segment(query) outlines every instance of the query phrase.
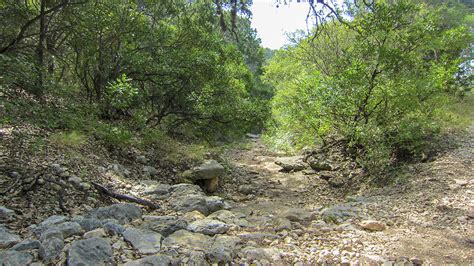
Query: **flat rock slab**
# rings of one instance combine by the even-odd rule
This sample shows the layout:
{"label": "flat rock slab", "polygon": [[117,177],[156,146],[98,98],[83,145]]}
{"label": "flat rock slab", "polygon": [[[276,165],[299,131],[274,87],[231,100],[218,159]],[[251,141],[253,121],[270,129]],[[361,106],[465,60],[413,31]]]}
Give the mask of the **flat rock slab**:
{"label": "flat rock slab", "polygon": [[197,233],[200,233],[208,235],[222,234],[228,231],[230,226],[223,222],[218,220],[208,219],[203,219],[201,220],[197,220],[193,222],[188,225],[187,230]]}
{"label": "flat rock slab", "polygon": [[21,242],[15,245],[11,248],[11,250],[20,251],[24,251],[28,250],[39,249],[40,245],[41,245],[40,241],[31,239],[26,239]]}
{"label": "flat rock slab", "polygon": [[160,234],[165,237],[179,230],[187,228],[187,222],[174,216],[144,216],[145,223],[141,225],[141,228],[151,230],[156,232]]}
{"label": "flat rock slab", "polygon": [[261,248],[251,247],[247,247],[242,250],[242,252],[243,256],[249,260],[254,261],[266,261],[273,262],[280,261],[281,259],[281,251],[275,248]]}
{"label": "flat rock slab", "polygon": [[33,256],[30,254],[26,252],[22,252],[18,251],[9,250],[7,251],[0,251],[0,261],[2,266],[16,266],[29,265],[31,264],[33,260]]}
{"label": "flat rock slab", "polygon": [[309,222],[315,218],[315,214],[312,212],[299,208],[292,208],[285,211],[281,214],[281,216],[291,221],[296,222]]}
{"label": "flat rock slab", "polygon": [[0,248],[8,248],[20,242],[21,240],[20,236],[16,235],[17,234],[10,233],[10,231],[4,227],[0,227]]}
{"label": "flat rock slab", "polygon": [[143,254],[153,254],[159,252],[161,246],[161,242],[162,236],[154,231],[141,229],[129,228],[123,234],[124,239],[132,245],[138,251]]}
{"label": "flat rock slab", "polygon": [[184,230],[180,230],[175,232],[163,240],[162,245],[163,248],[174,248],[181,249],[189,251],[196,250],[207,250],[211,242],[211,237],[203,234],[198,233],[194,233]]}
{"label": "flat rock slab", "polygon": [[137,205],[126,203],[122,203],[116,204],[110,206],[98,208],[91,211],[86,215],[86,218],[93,218],[101,220],[110,219],[116,219],[122,224],[128,223],[134,220],[142,218],[142,211]]}
{"label": "flat rock slab", "polygon": [[157,254],[159,255],[153,255],[145,257],[141,259],[128,262],[123,265],[125,266],[161,266],[170,265],[172,264],[172,260],[168,256],[161,254]]}
{"label": "flat rock slab", "polygon": [[69,266],[99,265],[104,265],[109,264],[113,262],[113,257],[112,248],[110,244],[106,239],[100,238],[88,238],[90,239],[81,240],[73,242],[69,250],[67,262]]}
{"label": "flat rock slab", "polygon": [[75,235],[79,235],[83,233],[84,233],[84,231],[82,227],[78,223],[74,222],[65,222],[60,224],[54,225],[54,228],[58,230],[62,233],[64,238],[66,238]]}

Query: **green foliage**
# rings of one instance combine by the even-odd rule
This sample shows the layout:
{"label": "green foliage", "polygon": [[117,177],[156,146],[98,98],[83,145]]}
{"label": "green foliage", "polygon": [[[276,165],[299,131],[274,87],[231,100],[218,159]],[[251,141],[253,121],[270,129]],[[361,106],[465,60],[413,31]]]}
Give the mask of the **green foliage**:
{"label": "green foliage", "polygon": [[69,132],[59,132],[52,135],[50,137],[51,142],[61,147],[70,147],[75,148],[79,147],[85,143],[87,139],[85,135],[80,132],[76,131],[73,131]]}
{"label": "green foliage", "polygon": [[106,88],[106,99],[107,105],[113,108],[117,109],[126,110],[130,108],[135,98],[138,94],[138,89],[134,87],[131,83],[131,79],[127,78],[125,74],[122,74],[120,78],[117,78],[114,82],[110,82]]}
{"label": "green foliage", "polygon": [[429,147],[432,140],[440,131],[439,113],[443,110],[446,100],[455,94],[456,84],[455,75],[459,68],[461,51],[467,47],[470,39],[469,30],[461,24],[452,23],[447,27],[443,19],[444,7],[430,7],[410,1],[385,2],[381,1],[375,4],[373,10],[353,10],[354,18],[350,22],[340,23],[336,21],[331,22],[315,37],[303,38],[296,44],[278,52],[266,68],[265,81],[275,87],[276,93],[272,101],[273,120],[266,137],[272,141],[271,135],[277,136],[278,144],[284,147],[300,147],[343,137],[349,149],[367,169],[374,172],[383,170],[397,161],[418,157]]}

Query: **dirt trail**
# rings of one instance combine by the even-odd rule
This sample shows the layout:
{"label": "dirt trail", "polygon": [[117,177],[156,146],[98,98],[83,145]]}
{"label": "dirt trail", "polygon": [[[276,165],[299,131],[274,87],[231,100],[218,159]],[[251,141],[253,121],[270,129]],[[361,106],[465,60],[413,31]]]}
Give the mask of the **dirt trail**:
{"label": "dirt trail", "polygon": [[[250,224],[248,232],[241,233],[240,238],[248,238],[249,244],[278,248],[283,251],[285,260],[289,262],[304,261],[308,262],[357,263],[408,262],[416,264],[419,262],[440,264],[449,263],[474,263],[474,126],[470,126],[467,135],[456,140],[460,146],[440,156],[431,162],[415,165],[410,169],[407,181],[401,184],[382,188],[373,188],[363,191],[353,191],[332,187],[316,173],[301,171],[289,173],[280,172],[281,167],[275,164],[279,156],[270,152],[259,140],[252,140],[251,149],[234,151],[230,156],[237,174],[223,187],[227,197],[234,201],[232,212],[243,214]],[[377,220],[388,226],[382,232],[368,232],[359,227],[360,221],[367,219]],[[291,219],[291,225],[284,227],[281,217]],[[309,212],[312,218],[306,218]],[[339,219],[338,223],[331,222]]]}

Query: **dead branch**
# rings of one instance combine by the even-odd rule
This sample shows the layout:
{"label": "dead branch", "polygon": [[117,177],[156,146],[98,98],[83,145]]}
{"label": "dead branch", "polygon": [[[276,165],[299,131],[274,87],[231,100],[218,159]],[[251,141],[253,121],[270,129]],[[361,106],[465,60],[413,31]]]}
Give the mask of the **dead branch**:
{"label": "dead branch", "polygon": [[111,197],[119,200],[123,200],[132,202],[149,207],[153,209],[158,209],[159,207],[158,205],[150,201],[144,199],[138,198],[131,196],[117,193],[109,189],[104,186],[94,182],[91,182],[97,190],[101,193]]}

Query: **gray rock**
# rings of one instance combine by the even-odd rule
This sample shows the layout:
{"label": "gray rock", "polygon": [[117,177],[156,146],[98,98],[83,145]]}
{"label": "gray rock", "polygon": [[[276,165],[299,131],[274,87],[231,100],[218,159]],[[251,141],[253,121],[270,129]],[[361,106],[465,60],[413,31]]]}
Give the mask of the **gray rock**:
{"label": "gray rock", "polygon": [[123,234],[124,239],[132,245],[138,251],[143,254],[152,254],[156,253],[160,250],[162,237],[161,235],[150,230],[138,229],[132,228],[128,228]]}
{"label": "gray rock", "polygon": [[67,217],[58,215],[53,215],[44,220],[38,225],[43,226],[47,226],[56,224],[65,222],[67,219]]}
{"label": "gray rock", "polygon": [[122,224],[128,223],[132,221],[137,219],[141,219],[142,215],[142,211],[137,205],[126,203],[115,204],[110,206],[98,208],[91,211],[84,217],[89,218],[93,218],[101,220],[108,219],[116,219]]}
{"label": "gray rock", "polygon": [[64,239],[64,237],[63,232],[56,228],[50,228],[42,233],[40,237],[40,241],[42,242],[48,239],[56,238],[60,239]]}
{"label": "gray rock", "polygon": [[177,248],[189,251],[197,249],[202,250],[207,250],[211,242],[211,237],[203,234],[198,233],[194,233],[184,230],[180,230],[175,232],[163,240],[162,245],[163,248]]}
{"label": "gray rock", "polygon": [[187,171],[183,172],[183,177],[192,181],[203,180],[211,179],[217,177],[219,177],[223,175],[225,170],[223,166],[216,161],[214,160],[208,160],[199,166]]}
{"label": "gray rock", "polygon": [[79,187],[82,182],[82,179],[76,176],[73,175],[68,178],[68,182],[72,184],[73,186],[78,187]]}
{"label": "gray rock", "polygon": [[120,164],[116,163],[112,164],[110,164],[107,168],[107,170],[111,171],[118,175],[122,177],[129,177],[130,173],[130,171]]}
{"label": "gray rock", "polygon": [[285,218],[277,217],[273,222],[273,226],[274,230],[278,232],[280,231],[287,230],[291,230],[292,226],[291,225],[291,221]]}
{"label": "gray rock", "polygon": [[206,215],[209,213],[209,209],[206,202],[206,197],[201,195],[185,195],[187,196],[174,197],[170,199],[170,203],[172,208],[176,211],[183,212],[183,213],[190,212],[196,210]]}
{"label": "gray rock", "polygon": [[158,170],[156,168],[149,166],[143,166],[142,171],[145,176],[154,176],[158,174]]}
{"label": "gray rock", "polygon": [[332,207],[321,210],[320,214],[321,216],[326,222],[341,223],[351,218],[359,217],[359,210],[355,207],[353,203],[344,203],[346,204],[341,204],[332,206]]}
{"label": "gray rock", "polygon": [[21,242],[15,245],[11,248],[11,250],[20,251],[25,251],[29,250],[38,249],[39,248],[41,244],[40,241],[31,239],[26,239]]}
{"label": "gray rock", "polygon": [[20,242],[21,240],[20,236],[17,235],[12,233],[7,229],[4,227],[0,227],[0,248],[8,248]]}
{"label": "gray rock", "polygon": [[306,168],[306,164],[303,162],[302,157],[298,156],[293,156],[295,157],[282,157],[275,161],[275,165],[276,164],[283,168],[281,169],[286,172],[295,171],[300,171]]}
{"label": "gray rock", "polygon": [[113,257],[112,248],[110,244],[106,239],[100,238],[88,238],[90,239],[81,240],[73,242],[70,249],[68,253],[67,264],[71,266],[88,265],[105,265],[113,262]]}
{"label": "gray rock", "polygon": [[78,223],[74,222],[63,222],[65,223],[58,224],[53,227],[58,230],[62,233],[64,238],[66,238],[75,235],[80,235],[84,233],[84,231],[82,227]]}
{"label": "gray rock", "polygon": [[187,223],[185,220],[172,216],[144,216],[145,222],[141,227],[147,229],[154,231],[160,234],[165,237],[179,230],[187,228]]}
{"label": "gray rock", "polygon": [[252,232],[248,233],[242,233],[238,235],[238,237],[244,240],[259,241],[267,240],[271,241],[281,238],[277,235],[268,233],[255,232]]}
{"label": "gray rock", "polygon": [[92,218],[83,218],[79,219],[73,219],[73,221],[77,222],[84,230],[85,231],[90,231],[99,228],[103,225],[103,221],[98,219]]}
{"label": "gray rock", "polygon": [[123,266],[158,266],[171,265],[172,261],[170,257],[162,254],[156,254],[158,255],[153,255],[145,257],[141,259],[132,261],[125,263],[125,265]]}
{"label": "gray rock", "polygon": [[146,188],[144,193],[145,195],[149,195],[154,198],[157,199],[163,199],[169,197],[170,193],[171,186],[167,184],[160,184],[156,185],[153,185],[149,187]]}
{"label": "gray rock", "polygon": [[247,247],[242,250],[242,255],[249,260],[254,261],[261,261],[265,260],[270,262],[274,262],[282,260],[281,259],[281,251],[275,248],[261,248],[251,247]]}
{"label": "gray rock", "polygon": [[179,183],[181,184],[177,184],[170,187],[169,190],[173,197],[187,196],[190,195],[204,195],[204,193],[202,189],[197,185],[190,184],[186,183]]}
{"label": "gray rock", "polygon": [[148,162],[148,158],[147,160],[146,156],[142,155],[141,156],[137,156],[136,159],[136,161],[142,164],[147,164]]}
{"label": "gray rock", "polygon": [[31,264],[33,260],[33,256],[27,252],[23,252],[11,250],[6,250],[8,251],[0,251],[0,261],[2,266],[20,266],[29,265]]}
{"label": "gray rock", "polygon": [[308,162],[311,168],[316,171],[330,171],[334,170],[333,166],[329,163],[325,161],[323,161],[313,158],[311,158]]}
{"label": "gray rock", "polygon": [[197,233],[200,233],[208,235],[222,234],[228,231],[230,226],[223,222],[217,220],[209,219],[201,219],[203,220],[198,220],[193,222],[188,225],[187,230]]}
{"label": "gray rock", "polygon": [[309,222],[315,218],[315,214],[311,212],[304,209],[298,208],[292,208],[283,212],[281,216],[291,221],[298,222]]}
{"label": "gray rock", "polygon": [[254,186],[253,185],[243,184],[245,185],[241,185],[238,187],[238,191],[243,194],[247,195],[251,194],[255,194],[256,192],[256,190]]}
{"label": "gray rock", "polygon": [[64,243],[63,239],[61,239],[53,237],[54,238],[48,238],[43,241],[42,242],[39,249],[39,256],[45,261],[49,262],[57,258],[61,252],[64,247]]}
{"label": "gray rock", "polygon": [[107,234],[116,235],[120,235],[126,230],[122,225],[112,222],[106,222],[102,227],[105,231]]}
{"label": "gray rock", "polygon": [[224,201],[221,197],[215,196],[209,196],[211,197],[206,197],[206,199],[205,199],[207,207],[210,213],[215,212],[222,209],[226,207],[226,205]]}
{"label": "gray rock", "polygon": [[67,171],[67,168],[63,167],[60,166],[62,165],[54,163],[56,164],[51,164],[50,166],[53,172],[58,175]]}
{"label": "gray rock", "polygon": [[240,238],[233,236],[226,236],[218,235],[215,239],[212,245],[208,251],[206,255],[209,260],[214,263],[225,262],[232,262],[233,258],[237,255],[237,245],[241,242]]}
{"label": "gray rock", "polygon": [[87,239],[87,238],[100,237],[105,237],[106,235],[106,233],[104,229],[102,228],[99,228],[92,230],[85,233],[83,237]]}
{"label": "gray rock", "polygon": [[4,222],[9,221],[12,219],[15,214],[15,212],[14,211],[3,206],[0,206],[0,222]]}

